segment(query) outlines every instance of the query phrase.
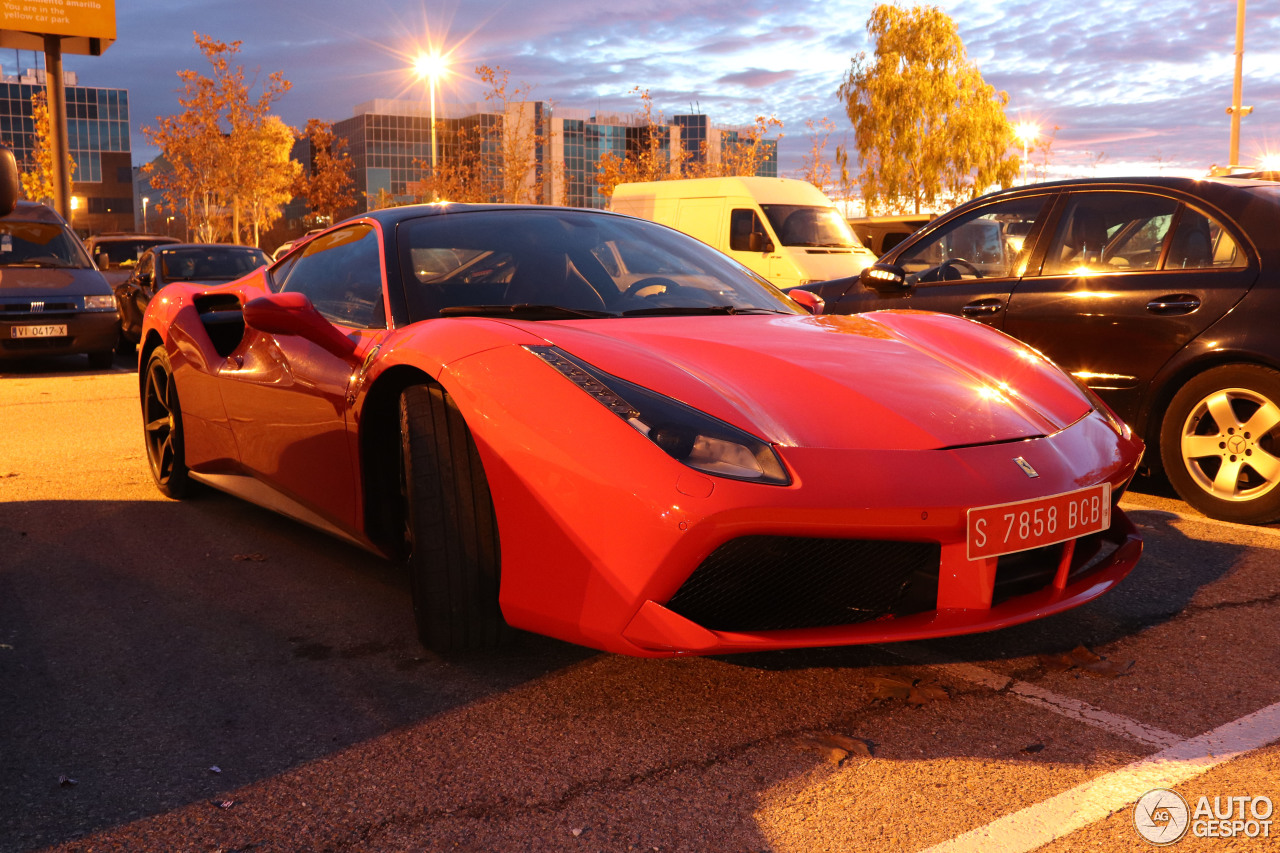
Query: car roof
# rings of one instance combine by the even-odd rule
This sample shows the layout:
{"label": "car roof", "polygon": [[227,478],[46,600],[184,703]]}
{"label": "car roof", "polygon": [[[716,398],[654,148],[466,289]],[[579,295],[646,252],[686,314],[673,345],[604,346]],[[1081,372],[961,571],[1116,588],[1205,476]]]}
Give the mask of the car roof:
{"label": "car roof", "polygon": [[589,208],[578,208],[543,205],[488,204],[477,204],[453,202],[435,202],[423,204],[406,205],[376,210],[345,220],[347,222],[363,219],[372,219],[386,226],[407,220],[424,216],[453,214],[466,212],[489,211],[507,211],[520,210],[550,212],[561,212],[569,211],[604,216],[622,216],[613,212]]}
{"label": "car roof", "polygon": [[115,241],[127,241],[132,242],[142,240],[151,240],[157,243],[174,243],[181,242],[176,238],[169,236],[143,233],[123,232],[104,232],[87,237],[86,243],[101,243]]}
{"label": "car roof", "polygon": [[52,208],[42,203],[23,200],[19,200],[15,206],[14,210],[0,219],[14,221],[46,222],[46,223],[66,225],[65,220]]}

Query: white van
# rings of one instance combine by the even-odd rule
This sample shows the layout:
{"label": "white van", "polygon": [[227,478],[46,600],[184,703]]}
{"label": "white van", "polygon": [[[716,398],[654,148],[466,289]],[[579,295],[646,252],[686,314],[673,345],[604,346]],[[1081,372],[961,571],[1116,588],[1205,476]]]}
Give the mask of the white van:
{"label": "white van", "polygon": [[609,205],[611,210],[663,223],[699,239],[739,261],[780,288],[853,276],[876,260],[872,252],[863,246],[829,199],[812,184],[795,178],[731,177],[618,184]]}

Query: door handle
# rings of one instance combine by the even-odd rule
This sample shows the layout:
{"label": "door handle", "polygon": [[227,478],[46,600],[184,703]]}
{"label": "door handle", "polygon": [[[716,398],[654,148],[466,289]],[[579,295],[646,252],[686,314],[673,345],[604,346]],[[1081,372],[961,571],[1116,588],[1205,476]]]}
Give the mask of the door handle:
{"label": "door handle", "polygon": [[968,317],[987,316],[993,315],[999,313],[1003,307],[1003,299],[987,299],[977,300],[962,307],[960,312],[962,316]]}
{"label": "door handle", "polygon": [[1189,314],[1197,310],[1201,304],[1200,299],[1194,295],[1188,294],[1172,294],[1156,298],[1147,304],[1147,310],[1154,314],[1169,315]]}

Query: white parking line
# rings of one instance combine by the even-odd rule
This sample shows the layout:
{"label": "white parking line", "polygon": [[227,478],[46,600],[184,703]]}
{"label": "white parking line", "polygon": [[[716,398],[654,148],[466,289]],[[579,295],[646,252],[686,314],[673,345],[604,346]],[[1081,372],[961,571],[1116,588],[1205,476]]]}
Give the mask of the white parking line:
{"label": "white parking line", "polygon": [[1218,765],[1280,740],[1280,703],[1276,703],[1204,734],[1173,745],[1164,750],[1041,802],[929,848],[921,853],[982,853],[993,850],[1016,853],[1033,850],[1105,818],[1139,799],[1152,788],[1170,788],[1203,774]]}
{"label": "white parking line", "polygon": [[1009,694],[1038,707],[1122,737],[1156,748],[1167,748],[1182,741],[1181,736],[1145,724],[1133,719],[1106,711],[1079,700],[1064,696],[1028,683],[1007,677],[971,664],[959,663],[937,663],[926,656],[883,645],[883,650],[926,666],[943,674],[951,675],[999,691],[1006,690]]}
{"label": "white parking line", "polygon": [[989,686],[996,690],[1007,689],[1009,693],[1031,704],[1071,719],[1156,748],[1166,748],[1181,742],[1182,738],[1176,734],[1153,727],[1127,717],[1102,710],[1085,702],[1057,694],[1032,684],[1005,677],[969,664],[932,665],[938,671],[958,676],[969,681]]}

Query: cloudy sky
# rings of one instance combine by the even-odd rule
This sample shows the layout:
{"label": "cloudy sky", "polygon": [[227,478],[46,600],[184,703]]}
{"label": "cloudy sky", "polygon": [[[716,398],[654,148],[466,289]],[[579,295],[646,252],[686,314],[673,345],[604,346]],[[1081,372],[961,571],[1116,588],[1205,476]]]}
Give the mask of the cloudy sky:
{"label": "cloudy sky", "polygon": [[[665,116],[699,110],[721,125],[750,124],[759,113],[784,121],[781,173],[794,174],[808,150],[806,122],[828,118],[837,126],[827,152],[852,129],[835,92],[857,53],[870,49],[865,28],[873,3],[859,0],[447,0],[116,0],[118,39],[101,57],[66,56],[64,63],[85,84],[130,90],[135,162],[151,159],[141,128],[177,111],[178,69],[208,70],[191,34],[243,42],[240,59],[249,75],[281,71],[294,87],[276,104],[276,112],[296,127],[313,117],[334,121],[351,116],[356,104],[377,98],[426,97],[408,67],[414,54],[431,43],[451,52],[456,72],[442,94],[450,103],[475,102],[484,96],[473,70],[480,63],[500,66],[540,98],[562,107],[630,113],[641,105],[632,88],[647,88]],[[1177,172],[1197,174],[1227,159],[1237,4],[1223,0],[1081,0],[1048,4],[1026,0],[939,0],[988,83],[1009,93],[1009,117],[1054,128],[1051,168],[1063,175]],[[1241,159],[1251,165],[1268,150],[1280,152],[1280,0],[1250,0],[1246,25],[1243,102],[1256,108],[1242,123]],[[37,63],[37,54],[0,51],[5,74]]]}

